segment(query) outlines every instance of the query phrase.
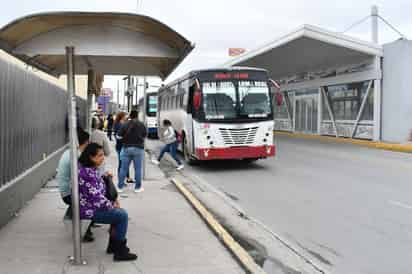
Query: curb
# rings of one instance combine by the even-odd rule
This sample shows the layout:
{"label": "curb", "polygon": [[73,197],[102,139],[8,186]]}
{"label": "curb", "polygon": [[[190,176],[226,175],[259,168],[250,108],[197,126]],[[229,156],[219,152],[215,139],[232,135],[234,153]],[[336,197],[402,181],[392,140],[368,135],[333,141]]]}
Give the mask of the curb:
{"label": "curb", "polygon": [[252,257],[248,254],[246,250],[237,243],[233,238],[213,216],[202,204],[181,182],[174,178],[171,179],[171,180],[182,194],[196,210],[202,218],[219,238],[240,263],[244,269],[253,274],[267,274],[260,266],[256,264]]}
{"label": "curb", "polygon": [[298,138],[317,140],[326,141],[330,141],[338,143],[344,143],[357,145],[364,146],[371,148],[400,152],[407,153],[412,153],[412,144],[394,144],[382,142],[369,141],[349,138],[345,138],[341,137],[339,138],[327,136],[313,135],[301,133],[295,133],[279,131],[274,131],[275,136],[284,136]]}

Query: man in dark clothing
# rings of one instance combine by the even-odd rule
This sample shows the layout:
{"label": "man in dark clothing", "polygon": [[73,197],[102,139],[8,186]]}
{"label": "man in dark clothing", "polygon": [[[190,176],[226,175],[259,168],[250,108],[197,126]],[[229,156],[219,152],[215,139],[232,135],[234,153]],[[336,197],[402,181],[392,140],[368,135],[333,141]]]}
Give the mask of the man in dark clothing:
{"label": "man in dark clothing", "polygon": [[98,129],[103,131],[104,129],[104,123],[103,114],[101,114],[98,116],[99,122],[99,124]]}
{"label": "man in dark clothing", "polygon": [[119,192],[123,192],[122,188],[125,186],[124,181],[130,166],[130,162],[133,161],[134,165],[135,173],[135,193],[141,192],[144,190],[141,183],[141,179],[142,161],[144,153],[144,141],[147,134],[146,128],[142,122],[138,121],[137,117],[138,115],[137,111],[131,111],[130,116],[131,120],[125,123],[117,134],[117,138],[121,138],[123,145],[120,154],[121,166],[120,170],[118,188],[119,186]]}
{"label": "man in dark clothing", "polygon": [[107,135],[110,141],[112,141],[113,124],[114,122],[113,115],[111,114],[109,114],[107,118]]}

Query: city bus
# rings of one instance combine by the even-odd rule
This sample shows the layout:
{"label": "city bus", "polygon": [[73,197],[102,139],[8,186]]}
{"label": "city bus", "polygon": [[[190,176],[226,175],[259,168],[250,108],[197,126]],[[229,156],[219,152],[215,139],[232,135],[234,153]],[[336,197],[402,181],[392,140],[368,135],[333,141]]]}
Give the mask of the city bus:
{"label": "city bus", "polygon": [[179,150],[181,150],[187,163],[192,164],[199,161],[230,159],[236,159],[251,162],[276,155],[273,139],[273,133],[274,127],[272,105],[272,91],[275,87],[276,83],[268,78],[267,70],[255,68],[234,67],[229,68],[209,69],[193,71],[163,87],[158,90],[158,123],[160,131],[161,121],[167,119],[171,121],[180,138]]}
{"label": "city bus", "polygon": [[145,113],[146,117],[146,121],[145,125],[147,129],[149,138],[150,137],[157,137],[157,109],[158,97],[156,92],[148,93],[146,95],[146,109],[144,109],[144,98],[142,97],[139,101],[138,107],[137,108],[139,115],[139,120],[143,122],[143,114]]}

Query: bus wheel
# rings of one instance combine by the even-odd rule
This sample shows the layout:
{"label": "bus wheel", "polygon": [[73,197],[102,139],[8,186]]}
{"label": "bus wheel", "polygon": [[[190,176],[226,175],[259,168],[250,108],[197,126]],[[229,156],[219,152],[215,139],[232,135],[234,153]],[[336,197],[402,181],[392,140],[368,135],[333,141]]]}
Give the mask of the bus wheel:
{"label": "bus wheel", "polygon": [[193,165],[197,164],[197,162],[189,153],[187,141],[185,137],[183,139],[182,145],[183,153],[185,161],[188,165]]}

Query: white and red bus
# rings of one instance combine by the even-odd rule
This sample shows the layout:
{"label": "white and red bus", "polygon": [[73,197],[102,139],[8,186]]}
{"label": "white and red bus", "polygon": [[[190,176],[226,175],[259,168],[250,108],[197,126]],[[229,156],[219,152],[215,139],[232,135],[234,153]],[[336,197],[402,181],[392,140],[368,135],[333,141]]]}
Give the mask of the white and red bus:
{"label": "white and red bus", "polygon": [[168,118],[181,136],[181,144],[179,148],[183,153],[186,161],[190,164],[198,160],[237,159],[251,162],[255,160],[275,156],[275,147],[273,141],[273,131],[274,127],[272,105],[272,87],[277,84],[270,80],[266,70],[255,68],[231,67],[233,68],[210,69],[193,71],[158,90],[158,126],[162,125],[161,121]]}

